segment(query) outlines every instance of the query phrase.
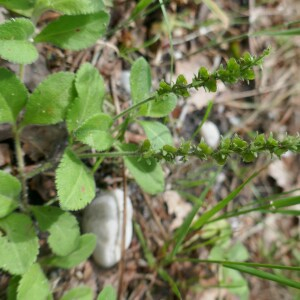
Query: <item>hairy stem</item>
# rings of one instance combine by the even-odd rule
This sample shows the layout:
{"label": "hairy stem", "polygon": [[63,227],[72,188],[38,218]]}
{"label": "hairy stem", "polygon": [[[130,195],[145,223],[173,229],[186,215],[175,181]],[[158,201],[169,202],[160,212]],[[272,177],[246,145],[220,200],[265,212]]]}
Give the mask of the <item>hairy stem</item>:
{"label": "hairy stem", "polygon": [[131,157],[129,156],[134,157],[142,155],[140,151],[118,151],[116,152],[107,152],[97,153],[79,154],[78,156],[83,159],[86,158],[101,157],[105,158],[106,157],[125,157],[123,156]]}
{"label": "hairy stem", "polygon": [[55,164],[54,162],[50,162],[50,161],[43,164],[42,164],[38,167],[37,167],[31,171],[27,173],[25,173],[25,176],[26,180],[27,180],[37,175],[53,168],[54,168]]}
{"label": "hairy stem", "polygon": [[20,135],[20,131],[15,124],[13,127],[13,131],[15,143],[15,149],[17,162],[18,170],[18,174],[21,182],[22,190],[22,195],[21,208],[25,211],[27,211],[28,205],[28,201],[27,186],[26,181],[25,166],[24,157],[21,145]]}
{"label": "hairy stem", "polygon": [[140,102],[133,105],[117,115],[117,116],[114,117],[114,121],[115,121],[120,118],[132,111],[138,108],[144,104],[145,104],[156,99],[155,95],[150,97]]}
{"label": "hairy stem", "polygon": [[24,81],[25,71],[25,65],[24,64],[20,64],[19,67],[19,77],[22,82]]}

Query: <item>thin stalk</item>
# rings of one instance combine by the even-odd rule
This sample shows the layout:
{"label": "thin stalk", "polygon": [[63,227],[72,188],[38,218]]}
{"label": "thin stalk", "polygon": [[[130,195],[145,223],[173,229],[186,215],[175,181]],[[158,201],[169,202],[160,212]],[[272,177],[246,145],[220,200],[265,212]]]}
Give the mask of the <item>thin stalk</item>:
{"label": "thin stalk", "polygon": [[120,118],[137,108],[143,105],[144,104],[145,104],[156,99],[155,95],[150,97],[140,102],[133,105],[122,112],[116,116],[115,116],[113,120],[115,121]]}
{"label": "thin stalk", "polygon": [[79,154],[78,156],[83,159],[86,158],[103,157],[103,158],[108,157],[122,157],[126,156],[129,157],[133,157],[140,156],[141,154],[140,152],[136,151],[118,151],[114,152],[109,152],[95,153]]}
{"label": "thin stalk", "polygon": [[205,123],[209,116],[212,108],[213,106],[213,102],[211,101],[209,101],[204,117],[201,122],[197,128],[194,132],[191,138],[193,140],[197,135],[201,129],[204,123]]}
{"label": "thin stalk", "polygon": [[25,69],[25,65],[24,64],[20,64],[19,67],[19,77],[22,82],[24,81]]}
{"label": "thin stalk", "polygon": [[22,189],[22,195],[21,208],[25,211],[27,211],[28,207],[28,201],[27,186],[26,181],[25,166],[24,157],[21,145],[20,134],[20,132],[16,125],[13,125],[13,131],[15,144],[16,160],[17,160],[18,172],[21,183]]}
{"label": "thin stalk", "polygon": [[95,174],[97,170],[103,161],[104,159],[104,157],[99,157],[94,165],[92,169],[92,174]]}
{"label": "thin stalk", "polygon": [[29,179],[32,178],[37,175],[53,168],[55,164],[52,162],[47,162],[43,164],[31,171],[27,173],[25,173],[25,177],[27,181]]}
{"label": "thin stalk", "polygon": [[221,260],[199,259],[187,257],[182,257],[178,258],[174,257],[170,262],[170,263],[177,262],[186,262],[186,261],[194,263],[203,264],[209,264],[230,265],[237,265],[253,267],[257,267],[273,269],[296,271],[300,271],[300,267],[298,266],[289,266],[273,264],[258,263],[248,262],[227,261],[223,260]]}

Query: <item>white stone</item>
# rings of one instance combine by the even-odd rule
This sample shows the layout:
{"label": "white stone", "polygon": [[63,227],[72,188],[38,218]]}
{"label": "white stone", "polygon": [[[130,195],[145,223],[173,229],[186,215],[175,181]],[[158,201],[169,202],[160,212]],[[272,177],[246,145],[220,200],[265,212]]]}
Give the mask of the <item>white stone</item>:
{"label": "white stone", "polygon": [[201,128],[200,132],[205,141],[208,145],[214,149],[215,149],[218,147],[220,140],[220,133],[218,128],[214,123],[210,121],[206,121]]}
{"label": "white stone", "polygon": [[[93,254],[93,258],[99,266],[107,268],[111,267],[119,261],[121,257],[122,225],[123,219],[123,204],[124,194],[122,190],[117,189],[113,191],[100,191],[99,195],[95,198],[91,204],[86,207],[83,218],[83,231],[87,233],[94,233],[97,237],[97,243],[96,248]],[[127,203],[126,230],[125,248],[128,248],[131,242],[133,229],[132,224],[133,209],[131,201],[128,196],[126,202]]]}

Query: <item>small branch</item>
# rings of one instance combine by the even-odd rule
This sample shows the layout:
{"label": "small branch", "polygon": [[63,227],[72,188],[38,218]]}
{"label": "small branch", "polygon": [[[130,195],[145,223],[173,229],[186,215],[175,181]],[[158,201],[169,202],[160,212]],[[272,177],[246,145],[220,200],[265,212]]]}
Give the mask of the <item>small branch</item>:
{"label": "small branch", "polygon": [[196,129],[192,135],[191,140],[195,139],[196,135],[197,136],[203,125],[207,120],[210,114],[211,110],[213,106],[213,102],[211,101],[209,101],[205,114],[201,122]]}
{"label": "small branch", "polygon": [[25,65],[21,64],[19,66],[19,77],[22,82],[24,82],[25,70]]}
{"label": "small branch", "polygon": [[51,162],[47,162],[43,164],[42,164],[38,167],[29,172],[25,173],[25,176],[26,180],[27,180],[34,177],[35,176],[48,170],[54,168],[55,164],[56,163]]}
{"label": "small branch", "polygon": [[83,159],[86,158],[101,157],[105,158],[106,157],[123,157],[125,156],[130,157],[134,157],[139,156],[142,154],[138,151],[119,151],[117,152],[105,152],[95,153],[79,154],[78,156]]}
{"label": "small branch", "polygon": [[26,179],[25,169],[25,165],[22,148],[21,147],[20,132],[16,125],[13,125],[13,131],[15,143],[16,158],[18,167],[18,172],[21,183],[22,189],[22,195],[21,208],[25,211],[27,210],[28,204],[28,197]]}
{"label": "small branch", "polygon": [[138,103],[137,103],[130,107],[125,110],[117,115],[117,116],[114,117],[114,121],[115,121],[120,118],[132,111],[138,108],[144,104],[145,104],[156,99],[156,97],[154,96],[152,96],[148,98]]}

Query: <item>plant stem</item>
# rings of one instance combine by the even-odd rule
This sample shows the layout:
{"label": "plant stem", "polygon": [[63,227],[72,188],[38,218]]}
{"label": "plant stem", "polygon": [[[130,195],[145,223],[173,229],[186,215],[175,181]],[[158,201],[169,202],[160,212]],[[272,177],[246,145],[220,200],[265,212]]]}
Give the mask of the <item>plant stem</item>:
{"label": "plant stem", "polygon": [[14,126],[13,124],[13,131],[15,143],[16,158],[17,160],[19,178],[20,178],[22,189],[22,195],[21,208],[25,211],[29,210],[28,209],[28,201],[27,186],[26,182],[25,165],[22,148],[21,149],[20,131],[15,124]]}
{"label": "plant stem", "polygon": [[25,176],[26,180],[27,180],[33,177],[50,169],[54,168],[55,165],[54,162],[50,162],[50,161],[43,164],[42,164],[38,167],[37,167],[31,171],[27,173],[25,173]]}
{"label": "plant stem", "polygon": [[22,82],[24,81],[25,69],[25,65],[24,64],[20,64],[19,67],[19,77]]}
{"label": "plant stem", "polygon": [[201,122],[198,126],[194,133],[192,135],[191,140],[193,140],[197,135],[201,129],[203,125],[207,120],[210,114],[213,104],[213,102],[211,101],[209,101],[207,107],[205,114]]}
{"label": "plant stem", "polygon": [[117,151],[115,152],[107,152],[97,153],[79,154],[78,156],[83,159],[85,158],[102,157],[124,157],[122,156],[133,157],[140,156],[141,154],[141,152],[137,151]]}
{"label": "plant stem", "polygon": [[156,99],[155,95],[150,97],[140,102],[133,105],[122,112],[116,116],[114,117],[114,121],[115,121],[121,117],[122,117],[130,112],[135,109],[143,105],[144,104],[145,104]]}

